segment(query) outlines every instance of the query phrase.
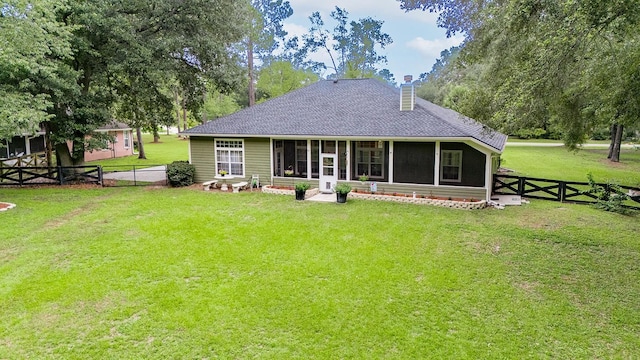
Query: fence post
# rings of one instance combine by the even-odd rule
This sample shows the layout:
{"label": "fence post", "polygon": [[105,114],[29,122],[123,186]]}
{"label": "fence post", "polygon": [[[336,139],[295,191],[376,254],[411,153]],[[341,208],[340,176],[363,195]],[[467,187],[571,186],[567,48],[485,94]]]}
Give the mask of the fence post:
{"label": "fence post", "polygon": [[517,195],[524,195],[525,185],[526,178],[522,177],[519,177],[518,180],[518,191]]}
{"label": "fence post", "polygon": [[558,201],[563,202],[565,202],[564,201],[566,194],[566,183],[562,181],[561,180],[558,184]]}
{"label": "fence post", "polygon": [[63,170],[62,166],[58,166],[58,177],[60,185],[63,185],[64,183],[64,177]]}
{"label": "fence post", "polygon": [[101,186],[104,187],[103,174],[103,169],[101,165],[98,165],[98,180]]}
{"label": "fence post", "polygon": [[23,185],[23,171],[22,167],[18,167],[17,170],[18,168],[19,182],[19,186],[22,187]]}

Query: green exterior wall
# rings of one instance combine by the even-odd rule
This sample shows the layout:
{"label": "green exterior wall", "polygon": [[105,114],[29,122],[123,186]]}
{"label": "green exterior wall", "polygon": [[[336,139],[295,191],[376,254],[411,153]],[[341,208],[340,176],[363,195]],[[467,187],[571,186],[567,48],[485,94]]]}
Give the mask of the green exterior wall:
{"label": "green exterior wall", "polygon": [[[270,140],[267,138],[249,138],[244,140],[245,172],[245,176],[244,180],[249,181],[252,175],[259,175],[261,185],[270,184]],[[213,179],[216,174],[215,153],[215,138],[211,137],[191,137],[190,141],[191,163],[196,167],[195,182],[205,182]],[[242,181],[238,178],[237,181]]]}
{"label": "green exterior wall", "polygon": [[[272,179],[271,163],[270,138],[248,138],[244,140],[245,172],[245,181],[249,181],[253,174],[259,174],[261,185],[268,185],[293,186],[299,182],[309,182],[312,188],[318,187],[318,179],[308,179],[293,177],[278,177]],[[447,198],[486,199],[486,189],[483,182],[482,187],[468,187],[457,184],[453,186],[436,186],[428,184],[410,184],[377,182],[377,192],[411,194],[415,191],[417,195]],[[213,137],[191,137],[190,141],[191,153],[191,162],[196,168],[196,182],[205,182],[213,179],[216,174],[215,167],[215,145]],[[466,152],[476,153],[477,159],[474,159],[479,169],[484,169],[484,163],[480,163],[480,155],[485,156],[475,150],[472,151],[465,144],[455,144],[464,148]],[[349,181],[353,188],[362,189],[368,189],[367,185],[363,184],[358,181]]]}

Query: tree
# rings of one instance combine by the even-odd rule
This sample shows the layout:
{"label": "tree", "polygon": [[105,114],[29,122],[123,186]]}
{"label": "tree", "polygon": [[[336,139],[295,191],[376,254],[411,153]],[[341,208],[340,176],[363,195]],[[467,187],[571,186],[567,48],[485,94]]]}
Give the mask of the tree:
{"label": "tree", "polygon": [[[165,91],[170,79],[178,80],[187,108],[198,109],[202,104],[203,83],[205,78],[223,92],[236,88],[240,80],[238,62],[229,49],[231,44],[241,38],[243,29],[239,24],[246,8],[241,3],[230,0],[212,2],[205,0],[186,0],[178,3],[168,0],[149,2],[141,0],[122,2],[111,0],[98,0],[92,1],[68,0],[68,6],[57,9],[58,19],[73,29],[71,41],[74,56],[64,62],[78,74],[78,81],[66,91],[50,92],[53,106],[50,111],[53,116],[48,123],[60,162],[64,165],[78,165],[84,162],[84,153],[91,145],[87,140],[87,135],[94,135],[93,131],[113,117],[115,109],[119,115],[127,114],[132,124],[137,127],[149,125],[170,113],[173,105]],[[67,148],[67,141],[72,141],[72,151]]]}
{"label": "tree", "polygon": [[[640,54],[638,38],[640,11],[635,1],[625,0],[610,2],[566,0],[558,2],[548,2],[505,0],[494,2],[481,2],[469,0],[401,0],[401,6],[406,9],[419,9],[439,12],[439,24],[447,28],[447,33],[465,32],[466,42],[456,65],[465,67],[480,66],[477,76],[479,86],[471,89],[482,96],[457,96],[457,106],[479,111],[479,113],[464,113],[510,133],[538,128],[548,131],[554,128],[561,131],[565,144],[573,148],[584,141],[595,128],[613,125],[618,129],[631,125],[638,125],[640,117],[637,94],[638,88],[637,82]],[[466,86],[471,82],[463,78],[456,81],[459,85]],[[618,141],[614,135],[611,149],[616,149]],[[476,106],[479,100],[489,106]]]}
{"label": "tree", "polygon": [[76,74],[63,62],[71,57],[72,53],[70,41],[71,28],[58,21],[53,10],[56,6],[60,6],[61,2],[53,0],[29,1],[12,0],[3,2],[0,13],[0,99],[0,139],[6,139],[18,134],[35,132],[39,129],[39,125],[52,117],[48,111],[53,104],[50,92],[62,91],[77,80]]}
{"label": "tree", "polygon": [[253,0],[249,12],[248,25],[249,29],[243,45],[246,49],[246,54],[248,73],[248,89],[249,107],[255,104],[255,63],[256,58],[263,63],[267,63],[273,59],[273,52],[279,45],[279,40],[283,40],[287,33],[283,28],[282,21],[289,17],[294,13],[288,1],[276,0]]}
{"label": "tree", "polygon": [[[302,38],[302,45],[296,55],[297,63],[303,63],[314,69],[327,69],[326,64],[306,60],[310,54],[323,50],[327,52],[332,62],[332,68],[335,72],[335,77],[358,78],[378,76],[389,80],[393,80],[393,75],[387,69],[379,70],[377,65],[387,63],[386,56],[377,54],[377,48],[383,49],[393,42],[392,38],[381,30],[384,21],[375,20],[370,17],[364,18],[348,23],[348,12],[336,6],[335,10],[330,13],[331,18],[338,22],[331,33],[324,26],[324,22],[319,12],[315,12],[309,17],[311,24],[309,31]],[[333,51],[337,51],[337,64]]]}
{"label": "tree", "polygon": [[294,68],[294,65],[287,61],[274,61],[261,69],[257,87],[264,96],[259,100],[264,100],[282,95],[315,82],[318,80],[318,76],[310,70],[298,70]]}

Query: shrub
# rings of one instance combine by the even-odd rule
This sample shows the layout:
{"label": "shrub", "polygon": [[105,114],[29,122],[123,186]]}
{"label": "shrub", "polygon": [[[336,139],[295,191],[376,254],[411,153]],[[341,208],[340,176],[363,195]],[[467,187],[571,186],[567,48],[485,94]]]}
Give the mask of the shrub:
{"label": "shrub", "polygon": [[194,183],[195,165],[190,164],[186,161],[175,161],[167,166],[167,175],[169,183],[172,187],[180,187],[192,185]]}
{"label": "shrub", "polygon": [[625,215],[630,215],[635,213],[634,211],[624,206],[623,203],[629,199],[628,195],[624,194],[623,190],[616,184],[609,182],[603,186],[595,182],[591,173],[588,174],[588,181],[590,188],[586,193],[595,195],[597,199],[593,207],[606,211],[613,212]]}
{"label": "shrub", "polygon": [[301,182],[296,184],[295,185],[295,190],[298,191],[305,191],[309,189],[310,188],[310,184],[306,182]]}
{"label": "shrub", "polygon": [[336,185],[334,189],[336,193],[344,194],[348,194],[351,190],[351,186],[349,184],[345,183],[340,183]]}

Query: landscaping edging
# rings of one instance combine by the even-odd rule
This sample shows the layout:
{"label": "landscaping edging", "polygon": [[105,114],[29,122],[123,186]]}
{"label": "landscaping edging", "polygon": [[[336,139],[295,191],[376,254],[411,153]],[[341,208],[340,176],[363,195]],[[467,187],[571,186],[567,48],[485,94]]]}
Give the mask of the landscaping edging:
{"label": "landscaping edging", "polygon": [[4,211],[9,210],[15,207],[16,205],[11,203],[1,202],[0,203],[0,212]]}
{"label": "landscaping edging", "polygon": [[[263,193],[280,195],[289,195],[294,196],[295,194],[295,190],[293,189],[281,189],[275,188],[269,185],[266,185],[262,187],[262,191]],[[319,193],[319,189],[318,188],[314,188],[306,191],[305,195],[305,199],[307,199],[318,194]]]}
{"label": "landscaping edging", "polygon": [[485,208],[487,205],[485,200],[471,202],[465,201],[444,200],[424,198],[418,198],[398,196],[373,194],[357,193],[351,192],[348,197],[355,199],[359,199],[396,202],[403,203],[407,203],[425,205],[429,205],[468,210],[477,210]]}
{"label": "landscaping edging", "polygon": [[[442,200],[438,199],[420,198],[374,194],[358,193],[350,192],[347,198],[357,199],[383,201],[386,201],[424,205],[438,206],[457,209],[474,210],[484,209],[487,205],[485,200],[469,202],[469,201]],[[295,190],[291,189],[278,189],[268,185],[261,188],[263,193],[282,195],[295,195]],[[306,190],[305,199],[316,195],[320,192],[318,188]]]}

